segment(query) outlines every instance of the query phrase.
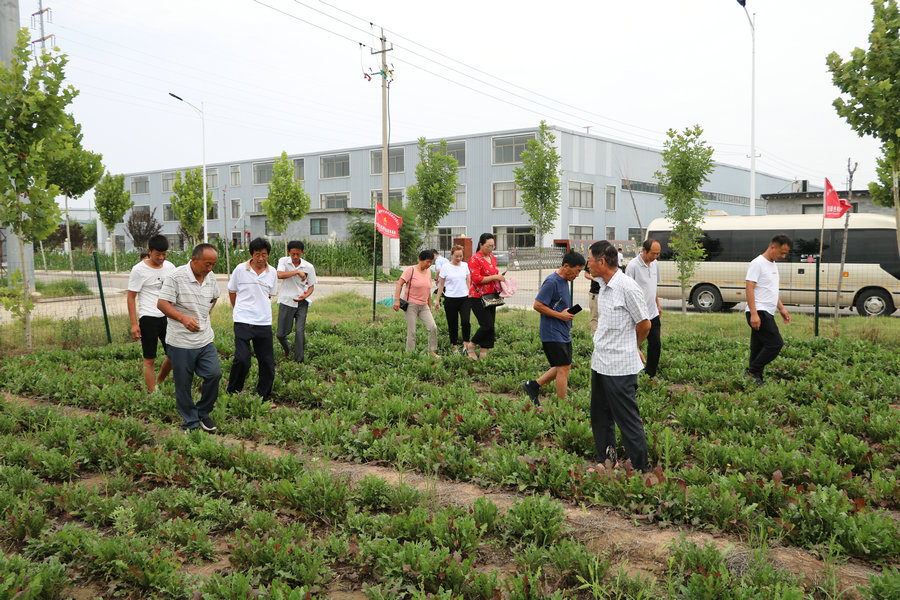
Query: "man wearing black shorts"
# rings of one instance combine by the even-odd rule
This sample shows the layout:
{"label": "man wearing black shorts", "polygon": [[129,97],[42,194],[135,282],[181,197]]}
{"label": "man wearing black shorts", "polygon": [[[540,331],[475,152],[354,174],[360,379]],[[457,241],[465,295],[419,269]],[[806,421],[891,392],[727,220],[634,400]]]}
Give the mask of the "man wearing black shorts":
{"label": "man wearing black shorts", "polygon": [[572,362],[571,323],[575,313],[569,312],[572,306],[569,285],[582,271],[586,262],[582,255],[573,251],[564,256],[561,267],[544,281],[536,297],[533,307],[540,315],[539,335],[545,355],[551,367],[536,380],[528,380],[522,384],[524,391],[536,405],[540,405],[539,392],[541,387],[554,381],[558,400],[564,400],[567,392],[568,377]]}
{"label": "man wearing black shorts", "polygon": [[127,304],[131,325],[131,334],[134,339],[140,339],[142,344],[144,378],[148,391],[153,392],[157,384],[163,381],[172,369],[168,356],[163,361],[158,376],[154,373],[158,343],[162,344],[164,355],[166,350],[167,319],[157,307],[158,296],[164,279],[174,271],[175,267],[171,262],[167,261],[168,241],[164,235],[156,235],[148,241],[148,255],[133,267],[130,274],[127,291]]}

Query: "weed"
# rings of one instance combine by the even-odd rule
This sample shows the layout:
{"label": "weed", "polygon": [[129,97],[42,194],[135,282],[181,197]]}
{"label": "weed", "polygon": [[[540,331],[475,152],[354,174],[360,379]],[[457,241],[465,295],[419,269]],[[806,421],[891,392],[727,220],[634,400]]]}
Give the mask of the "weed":
{"label": "weed", "polygon": [[533,496],[517,502],[506,512],[504,519],[507,537],[521,544],[532,542],[541,547],[551,545],[563,531],[564,513],[562,506],[545,494],[541,496]]}

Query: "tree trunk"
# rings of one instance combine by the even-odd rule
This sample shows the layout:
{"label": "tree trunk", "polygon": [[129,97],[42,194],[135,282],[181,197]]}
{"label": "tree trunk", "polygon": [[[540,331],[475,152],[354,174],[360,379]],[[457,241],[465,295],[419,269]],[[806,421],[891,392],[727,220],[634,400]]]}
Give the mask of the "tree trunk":
{"label": "tree trunk", "polygon": [[543,282],[542,273],[542,261],[543,257],[542,252],[542,246],[541,242],[542,236],[541,228],[537,228],[537,238],[536,242],[538,263],[538,287],[539,289]]}
{"label": "tree trunk", "polygon": [[70,230],[70,224],[68,202],[68,194],[65,197],[66,234],[69,260],[70,264],[70,270],[74,276],[74,263],[73,258],[71,237]]}
{"label": "tree trunk", "polygon": [[31,351],[33,347],[31,324],[31,310],[29,306],[30,292],[29,281],[24,239],[21,230],[23,215],[20,213],[20,232],[17,236],[21,260],[23,287],[23,305],[25,312],[25,343],[27,351]]}
{"label": "tree trunk", "polygon": [[114,267],[114,272],[116,273],[118,272],[117,265],[117,245],[115,239],[115,237],[113,237],[113,241],[112,245],[113,245]]}
{"label": "tree trunk", "polygon": [[683,283],[681,287],[682,299],[682,315],[685,316],[687,315],[687,288]]}
{"label": "tree trunk", "polygon": [[42,258],[43,266],[44,271],[47,271],[47,265],[45,253],[42,241],[43,240],[39,241],[39,245]]}

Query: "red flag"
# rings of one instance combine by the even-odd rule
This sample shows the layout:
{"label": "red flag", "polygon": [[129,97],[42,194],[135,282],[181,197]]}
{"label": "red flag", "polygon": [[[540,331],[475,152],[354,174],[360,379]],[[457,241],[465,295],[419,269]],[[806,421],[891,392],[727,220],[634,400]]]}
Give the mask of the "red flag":
{"label": "red flag", "polygon": [[399,230],[402,224],[403,219],[385,208],[380,203],[376,203],[376,215],[375,226],[378,231],[387,237],[396,239],[399,238]]}
{"label": "red flag", "polygon": [[828,179],[826,177],[825,184],[825,218],[840,218],[851,208],[851,204],[844,199],[839,198],[837,193]]}

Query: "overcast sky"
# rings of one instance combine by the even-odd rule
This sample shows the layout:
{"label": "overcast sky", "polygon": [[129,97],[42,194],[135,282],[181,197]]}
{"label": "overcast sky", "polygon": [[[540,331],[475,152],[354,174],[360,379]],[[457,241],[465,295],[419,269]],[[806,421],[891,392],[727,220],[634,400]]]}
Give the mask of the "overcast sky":
{"label": "overcast sky", "polygon": [[[558,126],[660,149],[667,129],[701,124],[719,162],[750,167],[751,29],[745,12],[735,0],[472,1],[438,2],[399,0],[43,0],[53,15],[45,30],[68,57],[67,80],[81,92],[71,108],[84,130],[86,148],[103,154],[106,167],[116,173],[199,165],[201,158],[200,118],[190,107],[167,96],[171,91],[206,110],[206,162],[215,163],[377,144],[381,142],[381,94],[378,78],[368,81],[363,74],[377,68],[380,28],[392,45],[391,140],[397,142],[536,126],[541,119]],[[853,188],[862,188],[873,178],[879,146],[872,138],[859,138],[831,105],[838,93],[824,64],[830,50],[846,58],[854,47],[867,48],[873,10],[868,0],[746,0],[751,15],[756,12],[756,139],[759,171],[821,184],[826,176],[840,189],[846,189],[848,157],[859,163]],[[38,0],[19,0],[22,25],[31,26]]]}

